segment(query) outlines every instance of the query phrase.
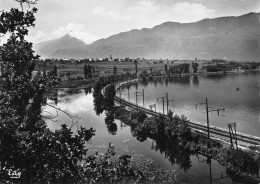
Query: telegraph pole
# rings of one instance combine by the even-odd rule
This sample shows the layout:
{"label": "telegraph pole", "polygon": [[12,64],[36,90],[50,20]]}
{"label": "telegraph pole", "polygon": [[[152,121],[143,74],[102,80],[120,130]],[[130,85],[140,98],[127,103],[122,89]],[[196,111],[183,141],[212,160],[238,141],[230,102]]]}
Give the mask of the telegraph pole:
{"label": "telegraph pole", "polygon": [[173,102],[175,100],[169,100],[168,97],[168,93],[166,93],[166,101],[167,113],[168,115],[169,110],[168,112],[169,102]]}
{"label": "telegraph pole", "polygon": [[209,127],[209,118],[208,111],[209,113],[208,108],[208,102],[206,97],[206,112],[207,120],[207,124],[208,138],[208,142],[210,140],[210,136]]}
{"label": "telegraph pole", "polygon": [[143,88],[142,92],[137,92],[139,91],[134,92],[134,94],[136,97],[136,104],[138,107],[138,96],[141,96],[142,94],[143,100],[143,107],[144,105],[144,90]]}
{"label": "telegraph pole", "polygon": [[164,104],[165,100],[163,99],[166,97],[157,97],[157,101],[160,99],[162,99],[163,105],[163,115],[164,113]]}
{"label": "telegraph pole", "polygon": [[207,127],[208,141],[208,145],[209,147],[210,133],[209,127],[210,129],[209,124],[209,112],[217,111],[219,116],[219,111],[222,111],[220,110],[224,111],[225,109],[224,108],[220,109],[217,109],[209,110],[207,97],[206,99],[206,103],[199,103],[195,105],[195,107],[196,109],[198,105],[202,105],[202,104],[206,105],[206,111],[207,123]]}
{"label": "telegraph pole", "polygon": [[229,132],[230,136],[231,148],[234,149],[234,141],[235,143],[237,151],[238,149],[237,140],[236,127],[236,123],[230,123],[228,124]]}
{"label": "telegraph pole", "polygon": [[215,178],[213,178],[212,175],[212,160],[211,156],[205,156],[207,157],[206,161],[205,159],[200,160],[199,156],[198,158],[198,162],[202,163],[205,162],[209,165],[209,178],[210,176],[209,180],[210,179],[209,183],[212,184],[213,182],[213,181],[225,179],[230,177],[226,176],[223,176],[221,171],[220,176],[221,177]]}

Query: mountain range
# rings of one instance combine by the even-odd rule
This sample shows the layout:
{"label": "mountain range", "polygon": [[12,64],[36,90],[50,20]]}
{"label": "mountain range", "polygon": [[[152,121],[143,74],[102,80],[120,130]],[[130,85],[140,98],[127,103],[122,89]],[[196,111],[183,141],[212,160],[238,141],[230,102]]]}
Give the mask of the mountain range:
{"label": "mountain range", "polygon": [[260,13],[249,13],[241,16],[224,17],[209,19],[204,19],[198,22],[188,23],[166,22],[151,28],[144,28],[140,30],[135,29],[130,31],[117,34],[104,39],[98,40],[88,45],[81,41],[73,37],[68,34],[58,39],[35,44],[34,48],[36,52],[44,58],[107,58],[111,55],[115,58],[123,58],[127,57],[134,58],[149,58],[188,59],[212,59],[216,58],[229,60],[260,61]]}

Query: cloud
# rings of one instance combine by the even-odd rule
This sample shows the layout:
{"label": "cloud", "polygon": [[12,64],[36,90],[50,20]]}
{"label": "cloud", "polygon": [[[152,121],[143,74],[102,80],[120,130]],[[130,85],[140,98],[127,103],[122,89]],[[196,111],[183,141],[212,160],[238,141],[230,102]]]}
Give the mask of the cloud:
{"label": "cloud", "polygon": [[118,12],[112,10],[108,12],[107,11],[107,15],[112,18],[116,20],[130,20],[131,19],[130,16],[124,16],[122,15]]}
{"label": "cloud", "polygon": [[53,31],[53,34],[55,38],[61,37],[69,33],[69,35],[78,39],[82,41],[87,44],[89,44],[99,39],[100,38],[96,36],[89,33],[88,34],[87,26],[83,24],[70,23],[63,27],[59,27]]}
{"label": "cloud", "polygon": [[177,2],[173,7],[171,11],[175,13],[172,14],[178,17],[180,22],[186,22],[197,21],[207,17],[207,18],[211,18],[214,15],[215,11],[214,9],[210,9],[203,5],[204,4],[198,3],[181,2]]}
{"label": "cloud", "polygon": [[160,10],[159,5],[158,7],[155,3],[155,1],[151,0],[143,0],[141,1],[136,5],[128,8],[129,10],[134,11],[139,11],[150,12],[154,12]]}
{"label": "cloud", "polygon": [[180,1],[182,2],[175,2],[168,0],[154,0],[142,0],[137,3],[130,4],[126,10],[127,13],[131,15],[133,21],[131,23],[136,27],[134,28],[140,29],[145,27],[150,28],[161,23],[170,21],[183,23],[199,21],[205,18],[210,18],[215,17],[215,9],[209,8],[201,2],[197,1],[193,3],[186,2]]}
{"label": "cloud", "polygon": [[129,16],[125,16],[121,15],[118,11],[112,10],[108,10],[103,7],[98,6],[100,7],[95,7],[93,11],[93,14],[100,15],[106,17],[106,16],[111,18],[115,20],[129,20],[132,18]]}
{"label": "cloud", "polygon": [[260,0],[259,0],[257,6],[257,10],[255,11],[260,12]]}
{"label": "cloud", "polygon": [[213,13],[216,11],[212,9],[209,9],[205,6],[200,3],[194,3],[184,2],[180,2],[175,4],[174,9],[179,12],[187,13],[192,14],[196,13],[197,15],[198,13],[201,14],[205,15],[203,14]]}
{"label": "cloud", "polygon": [[104,12],[105,8],[103,7],[95,7],[93,11],[94,14],[100,14]]}
{"label": "cloud", "polygon": [[89,104],[93,101],[93,97],[90,95],[81,95],[79,96],[78,96],[69,103],[65,103],[65,102],[58,103],[57,107],[63,110],[72,114],[76,114],[82,112],[84,112],[93,111],[93,107],[89,106]]}
{"label": "cloud", "polygon": [[3,35],[0,34],[0,46],[1,46],[6,43],[9,38],[11,35],[12,34],[8,33]]}
{"label": "cloud", "polygon": [[43,31],[39,30],[36,34],[37,35],[32,36],[28,36],[28,40],[34,43],[38,43],[46,40],[46,35]]}
{"label": "cloud", "polygon": [[[93,111],[93,106],[89,105],[90,104],[93,102],[93,96],[91,95],[86,95],[82,93],[81,94],[75,95],[68,97],[62,98],[59,98],[59,103],[58,101],[57,108],[58,108],[71,114],[76,115],[80,113],[84,112],[84,113]],[[53,107],[47,106],[45,108],[44,106],[43,116],[55,116],[57,112]],[[64,114],[61,112],[59,112],[60,117],[61,119]],[[69,104],[66,100],[66,98],[70,99]],[[48,103],[52,103],[52,101],[48,101]]]}

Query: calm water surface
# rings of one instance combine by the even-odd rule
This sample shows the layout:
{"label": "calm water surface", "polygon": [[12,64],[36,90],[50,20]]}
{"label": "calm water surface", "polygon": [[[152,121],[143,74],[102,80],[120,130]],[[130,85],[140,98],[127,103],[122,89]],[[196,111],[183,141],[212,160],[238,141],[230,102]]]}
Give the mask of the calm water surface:
{"label": "calm water surface", "polygon": [[[96,134],[88,144],[89,151],[99,150],[98,151],[103,152],[106,150],[110,142],[115,146],[118,154],[143,155],[147,158],[154,160],[159,164],[159,166],[167,170],[173,169],[182,176],[182,181],[188,183],[210,183],[210,179],[217,179],[212,183],[232,183],[232,180],[228,176],[226,179],[226,168],[222,166],[214,160],[212,160],[211,164],[207,163],[207,158],[203,156],[198,156],[194,155],[190,156],[180,154],[176,156],[174,155],[179,151],[168,148],[172,152],[168,152],[166,156],[164,151],[155,150],[156,144],[154,140],[148,139],[144,142],[140,142],[134,137],[134,133],[131,129],[131,127],[125,125],[116,119],[114,129],[108,128],[104,120],[107,117],[105,112],[97,116],[94,110],[92,91],[86,90],[60,90],[54,92],[48,102],[73,115],[80,117],[73,120],[63,113],[58,111],[58,116],[56,111],[56,110],[50,107],[45,107],[44,111],[44,115],[49,116],[57,116],[53,121],[48,121],[48,125],[51,129],[55,129],[59,128],[61,124],[65,123],[72,127],[75,131],[79,126],[92,127],[96,130]],[[164,81],[156,84],[150,83],[146,86],[140,85],[140,86],[152,89],[155,88],[166,89],[166,84]],[[164,94],[164,91],[158,90],[156,95]],[[172,86],[172,90],[176,90],[173,85],[169,82],[168,87]],[[188,84],[179,84],[178,87],[184,87]],[[193,88],[200,88],[198,87],[204,83],[202,82]],[[131,90],[134,91],[135,87],[132,87]],[[202,79],[202,81],[207,81],[207,79]],[[154,95],[151,91],[149,95]],[[158,145],[159,147],[163,147],[162,145]],[[188,85],[193,86],[193,83]]]}
{"label": "calm water surface", "polygon": [[[195,108],[195,104],[204,103],[206,98],[208,99],[209,109],[210,110],[221,108],[225,108],[225,111],[220,111],[219,115],[215,112],[210,112],[209,117],[210,125],[228,129],[227,128],[227,124],[236,122],[238,132],[240,132],[257,136],[260,136],[260,72],[255,72],[251,73],[203,76],[188,76],[180,78],[164,79],[157,79],[153,81],[140,83],[136,85],[132,85],[129,90],[129,97],[128,94],[128,90],[124,89],[121,96],[136,103],[136,99],[134,95],[134,91],[142,91],[144,88],[145,98],[145,106],[148,107],[152,104],[156,104],[157,110],[162,112],[163,108],[161,101],[157,101],[157,97],[165,96],[168,92],[169,98],[175,100],[169,103],[169,109],[173,111],[176,114],[180,115],[184,114],[189,119],[193,122],[206,123],[206,114],[205,105],[200,105]],[[138,100],[139,105],[143,105],[142,96],[140,96]]]}

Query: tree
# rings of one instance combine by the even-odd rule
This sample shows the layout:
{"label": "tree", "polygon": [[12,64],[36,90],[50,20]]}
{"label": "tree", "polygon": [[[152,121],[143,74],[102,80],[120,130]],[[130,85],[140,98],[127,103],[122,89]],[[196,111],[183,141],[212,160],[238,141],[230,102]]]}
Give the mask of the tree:
{"label": "tree", "polygon": [[[96,154],[88,154],[85,147],[86,141],[90,140],[95,132],[92,128],[88,129],[81,127],[76,132],[72,132],[64,123],[59,130],[53,131],[47,128],[46,123],[41,115],[42,109],[42,105],[51,105],[47,103],[44,94],[44,85],[37,80],[32,78],[32,74],[35,64],[33,61],[39,59],[32,49],[32,43],[27,42],[24,38],[28,33],[28,28],[34,26],[36,8],[29,9],[24,13],[23,8],[24,4],[32,5],[36,3],[31,0],[14,0],[20,3],[22,9],[13,8],[8,12],[3,11],[0,16],[0,34],[3,35],[7,33],[11,35],[6,44],[0,47],[0,60],[2,72],[0,79],[1,83],[0,88],[0,167],[0,183],[9,183],[8,178],[8,169],[19,171],[22,173],[19,182],[24,183],[115,183],[126,182],[128,178],[136,181],[141,178],[139,173],[134,171],[130,165],[130,156],[121,156],[116,164],[109,159],[115,155],[114,147],[110,144],[106,154],[101,158]],[[111,93],[114,94],[113,88]]]}
{"label": "tree", "polygon": [[49,76],[47,77],[53,78],[57,75],[56,74],[55,70],[50,70],[51,71],[48,71],[47,75]]}
{"label": "tree", "polygon": [[165,65],[165,73],[167,73],[167,72],[168,67],[166,63]]}
{"label": "tree", "polygon": [[199,67],[198,63],[196,63],[192,62],[193,73],[197,73],[198,65]]}
{"label": "tree", "polygon": [[88,78],[92,78],[93,77],[91,69],[91,66],[89,64],[87,67]]}
{"label": "tree", "polygon": [[0,34],[10,33],[11,35],[6,44],[0,47],[0,60],[3,68],[1,77],[0,96],[0,142],[1,146],[0,153],[0,159],[1,169],[0,173],[1,183],[3,178],[7,180],[7,173],[9,169],[18,170],[22,172],[21,179],[22,183],[74,181],[78,175],[77,159],[81,159],[86,152],[84,149],[84,142],[90,139],[94,133],[93,129],[89,129],[81,128],[74,136],[70,129],[63,125],[61,129],[54,132],[50,131],[41,117],[42,105],[46,104],[46,100],[44,97],[44,88],[40,82],[36,79],[32,79],[32,74],[35,64],[33,61],[39,59],[32,49],[32,43],[27,42],[24,38],[28,31],[28,27],[34,26],[36,8],[23,12],[23,3],[33,4],[35,2],[23,0],[21,3],[22,10],[13,8],[8,12],[2,12],[0,19]]}
{"label": "tree", "polygon": [[117,73],[117,67],[115,65],[113,69],[113,74],[116,75]]}
{"label": "tree", "polygon": [[43,78],[46,79],[46,72],[47,71],[43,70]]}
{"label": "tree", "polygon": [[70,72],[67,72],[66,75],[68,79],[69,82],[70,80],[71,75]]}
{"label": "tree", "polygon": [[55,65],[53,70],[54,72],[53,71],[55,77],[56,75],[57,77],[57,66]]}
{"label": "tree", "polygon": [[[3,34],[10,33],[11,35],[6,44],[0,47],[0,60],[3,68],[1,78],[0,94],[1,98],[0,105],[0,137],[1,147],[0,154],[1,168],[9,168],[16,167],[26,170],[28,169],[28,164],[22,165],[22,161],[28,161],[26,157],[23,159],[23,155],[31,151],[27,146],[31,139],[27,141],[23,138],[27,134],[29,139],[35,130],[41,119],[40,112],[41,114],[41,106],[44,102],[43,97],[43,90],[36,82],[32,81],[32,74],[35,64],[33,61],[39,58],[35,56],[32,48],[32,44],[23,39],[28,32],[27,28],[34,25],[34,21],[35,19],[33,14],[38,10],[34,8],[30,11],[24,12],[17,9],[13,8],[8,12],[2,12],[0,19],[0,33]],[[1,177],[5,174],[1,169]],[[22,145],[22,140],[25,141],[25,145]]]}
{"label": "tree", "polygon": [[88,68],[86,64],[84,66],[84,75],[87,80],[88,77]]}
{"label": "tree", "polygon": [[149,77],[149,73],[145,70],[144,70],[140,73],[139,77],[143,80],[145,80]]}
{"label": "tree", "polygon": [[172,73],[176,73],[180,75],[185,73],[189,73],[189,67],[190,65],[186,63],[182,64],[181,64],[170,67],[171,74]]}
{"label": "tree", "polygon": [[95,67],[93,65],[93,76],[95,79]]}
{"label": "tree", "polygon": [[112,109],[114,106],[114,99],[116,92],[115,86],[112,84],[108,86],[105,91],[104,97],[105,99],[104,98],[105,104],[105,108],[108,109]]}
{"label": "tree", "polygon": [[136,73],[136,79],[137,77],[138,70],[137,66],[137,60],[134,61]]}
{"label": "tree", "polygon": [[153,68],[151,66],[150,68],[150,73],[154,72],[153,71]]}

